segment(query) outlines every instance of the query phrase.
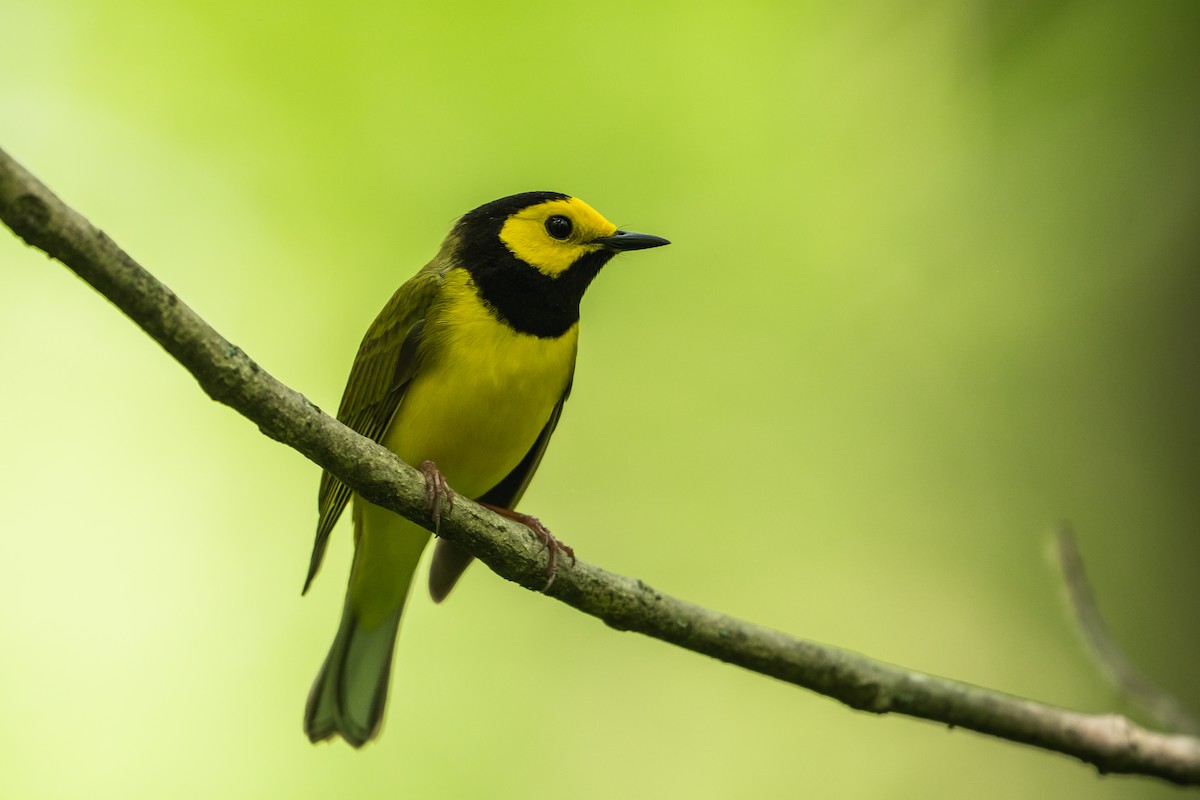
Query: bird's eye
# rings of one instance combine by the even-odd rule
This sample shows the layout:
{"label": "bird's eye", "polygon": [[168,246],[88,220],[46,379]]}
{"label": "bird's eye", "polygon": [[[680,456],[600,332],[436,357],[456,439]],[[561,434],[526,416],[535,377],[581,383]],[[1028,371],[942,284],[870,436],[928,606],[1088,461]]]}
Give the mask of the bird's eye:
{"label": "bird's eye", "polygon": [[559,240],[565,240],[571,235],[573,228],[571,221],[567,217],[560,215],[555,215],[549,217],[545,222],[545,227],[548,234],[552,237]]}

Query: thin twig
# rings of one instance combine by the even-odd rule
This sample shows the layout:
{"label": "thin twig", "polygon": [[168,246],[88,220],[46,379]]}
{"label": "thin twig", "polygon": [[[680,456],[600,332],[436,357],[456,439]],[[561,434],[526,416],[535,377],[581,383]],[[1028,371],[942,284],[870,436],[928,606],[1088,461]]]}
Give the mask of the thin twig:
{"label": "thin twig", "polygon": [[[1064,753],[1090,763],[1102,771],[1151,775],[1182,784],[1200,785],[1200,739],[1148,731],[1119,716],[1083,714],[875,661],[855,653],[795,638],[664,595],[641,582],[604,571],[581,560],[572,567],[562,567],[548,594],[617,628],[635,631],[831,696],[852,707],[876,713],[900,713]],[[265,434],[293,448],[336,475],[369,500],[432,528],[421,475],[381,446],[352,432],[270,375],[207,324],[153,276],[0,150],[0,218],[22,239],[64,263],[128,315],[196,377],[206,393],[254,421]],[[527,529],[463,499],[441,518],[441,534],[475,556],[504,578],[536,591],[544,585],[545,565],[539,559],[538,542]]]}
{"label": "thin twig", "polygon": [[1064,582],[1079,628],[1093,655],[1116,688],[1132,701],[1143,708],[1163,727],[1173,732],[1195,736],[1200,735],[1200,723],[1187,713],[1176,698],[1153,682],[1133,666],[1111,634],[1099,611],[1092,588],[1087,576],[1072,526],[1066,521],[1059,523],[1057,535],[1058,554]]}

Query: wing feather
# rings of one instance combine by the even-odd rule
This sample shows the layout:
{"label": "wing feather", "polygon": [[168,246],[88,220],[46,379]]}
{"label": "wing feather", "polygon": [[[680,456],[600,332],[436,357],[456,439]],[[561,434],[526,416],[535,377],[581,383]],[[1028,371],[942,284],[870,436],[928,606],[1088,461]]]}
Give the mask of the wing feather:
{"label": "wing feather", "polygon": [[[436,259],[400,287],[385,306],[365,334],[352,367],[337,415],[339,420],[360,434],[376,441],[381,440],[419,364],[419,348],[426,315],[450,266]],[[310,565],[304,588],[306,593],[320,566],[332,530],[353,492],[341,480],[327,471],[322,474],[318,496],[319,517]]]}

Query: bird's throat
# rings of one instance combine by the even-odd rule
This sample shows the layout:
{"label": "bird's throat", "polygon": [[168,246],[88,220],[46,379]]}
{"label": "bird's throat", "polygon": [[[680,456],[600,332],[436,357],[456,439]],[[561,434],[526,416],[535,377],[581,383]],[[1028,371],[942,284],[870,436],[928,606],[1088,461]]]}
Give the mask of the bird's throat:
{"label": "bird's throat", "polygon": [[558,338],[565,334],[579,319],[580,302],[588,286],[612,255],[606,251],[597,251],[581,258],[559,275],[551,277],[508,253],[493,258],[468,268],[481,299],[493,314],[516,331],[544,338]]}

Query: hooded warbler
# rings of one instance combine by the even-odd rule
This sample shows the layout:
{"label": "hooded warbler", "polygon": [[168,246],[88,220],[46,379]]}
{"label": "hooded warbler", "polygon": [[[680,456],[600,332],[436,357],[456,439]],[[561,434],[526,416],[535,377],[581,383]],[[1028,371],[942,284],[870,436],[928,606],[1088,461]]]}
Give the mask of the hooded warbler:
{"label": "hooded warbler", "polygon": [[[576,355],[581,297],[603,266],[618,252],[668,245],[666,238],[620,230],[583,201],[560,193],[529,191],[482,205],[458,219],[433,260],[397,290],[367,331],[354,359],[337,418],[364,436],[376,440],[425,473],[435,520],[441,504],[458,492],[528,525],[550,548],[550,580],[558,553],[574,556],[534,519],[513,511],[537,469],[570,390]],[[319,569],[331,530],[352,497],[355,551],[340,627],[308,697],[303,727],[313,743],[338,735],[357,748],[378,734],[384,710],[395,642],[410,583],[430,534],[424,528],[362,499],[327,471],[318,488],[319,519],[305,593]],[[443,600],[472,559],[445,539],[437,541],[428,584],[434,600]]]}

